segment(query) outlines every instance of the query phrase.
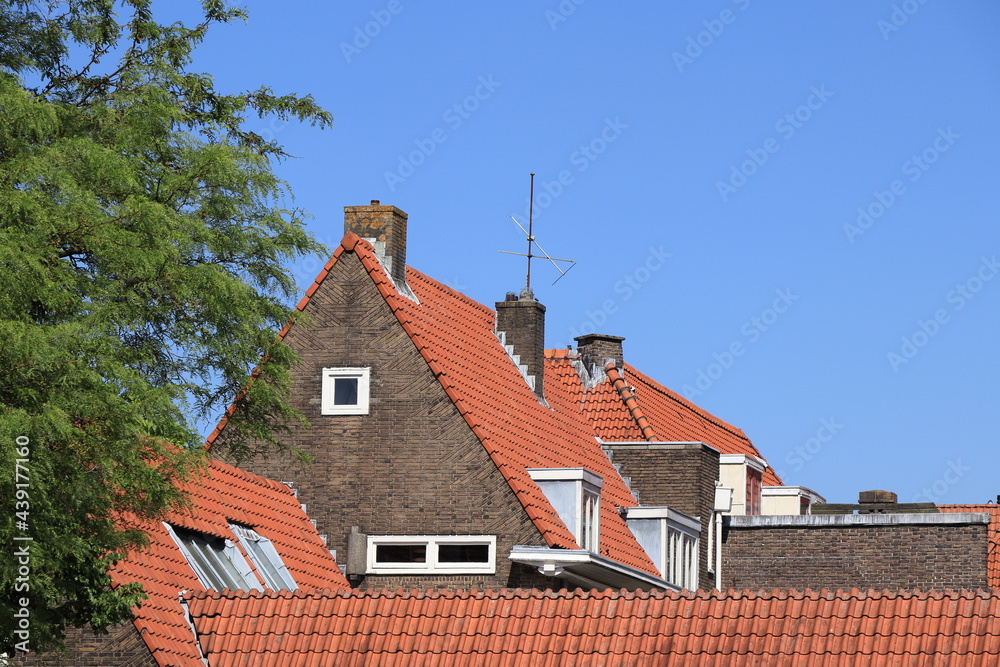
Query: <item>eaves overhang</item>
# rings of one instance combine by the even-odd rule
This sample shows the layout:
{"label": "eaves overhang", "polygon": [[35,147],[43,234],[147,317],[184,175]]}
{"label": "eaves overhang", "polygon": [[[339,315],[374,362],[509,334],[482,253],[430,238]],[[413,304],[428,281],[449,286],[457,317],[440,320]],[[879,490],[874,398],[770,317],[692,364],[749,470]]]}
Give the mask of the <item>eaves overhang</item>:
{"label": "eaves overhang", "polygon": [[648,573],[593,552],[580,549],[561,549],[539,546],[515,545],[512,549],[509,557],[511,561],[535,567],[543,575],[563,578],[581,587],[588,588],[622,588],[630,590],[647,590],[654,589],[680,591],[679,587]]}

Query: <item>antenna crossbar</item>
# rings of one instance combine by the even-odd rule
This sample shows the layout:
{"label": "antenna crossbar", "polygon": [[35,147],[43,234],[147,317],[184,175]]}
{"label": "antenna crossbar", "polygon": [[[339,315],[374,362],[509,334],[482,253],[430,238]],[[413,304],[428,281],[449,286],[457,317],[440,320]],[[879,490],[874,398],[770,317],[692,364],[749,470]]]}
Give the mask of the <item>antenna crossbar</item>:
{"label": "antenna crossbar", "polygon": [[[555,258],[549,256],[537,242],[533,232],[533,186],[535,173],[531,172],[530,177],[529,204],[529,222],[527,230],[512,214],[510,218],[525,236],[528,244],[526,253],[520,253],[500,250],[498,252],[526,257],[527,261],[525,294],[532,294],[530,286],[531,280],[531,259],[539,257],[547,259],[556,269],[560,275],[552,284],[558,282],[576,264],[575,260]],[[556,262],[566,262],[571,264],[566,270],[562,270]],[[532,251],[537,248],[540,254],[536,254]]]}

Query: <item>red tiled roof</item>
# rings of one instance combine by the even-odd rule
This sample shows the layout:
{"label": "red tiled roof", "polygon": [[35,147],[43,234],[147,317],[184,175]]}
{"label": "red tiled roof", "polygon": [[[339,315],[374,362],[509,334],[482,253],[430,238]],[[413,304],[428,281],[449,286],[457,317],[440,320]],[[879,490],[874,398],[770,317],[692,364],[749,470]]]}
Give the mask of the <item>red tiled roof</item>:
{"label": "red tiled roof", "polygon": [[[587,391],[573,366],[574,356],[564,350],[547,350],[546,355],[546,372],[545,383],[548,400],[564,411],[571,410],[584,415],[599,438],[607,442],[668,441],[702,441],[725,454],[743,454],[764,458],[742,430],[718,418],[625,363],[622,372],[610,365],[607,370],[608,378]],[[769,486],[780,486],[783,482],[769,466],[765,469],[763,483]]]}
{"label": "red tiled roof", "polygon": [[674,664],[887,665],[910,664],[993,665],[1000,661],[1000,596],[979,592],[842,592],[812,591],[661,593],[613,591],[570,592],[516,591],[402,592],[404,591],[341,591],[224,594],[199,592],[187,595],[193,620],[210,667],[309,665],[556,665],[653,665]]}
{"label": "red tiled roof", "polygon": [[[173,525],[236,541],[229,527],[229,522],[246,524],[271,541],[298,586],[304,591],[349,585],[288,486],[218,461],[211,461],[204,475],[182,486],[190,501],[186,510],[168,514],[163,520]],[[151,541],[147,548],[130,554],[115,565],[109,573],[115,586],[140,581],[149,597],[135,611],[134,623],[159,665],[203,667],[191,631],[178,598],[179,591],[202,589],[201,584],[162,522],[140,525]]]}
{"label": "red tiled roof", "polygon": [[989,514],[990,520],[987,536],[988,549],[987,564],[987,577],[988,585],[995,591],[1000,591],[1000,504],[956,504],[938,505],[938,509],[942,512],[955,513],[984,513]]}
{"label": "red tiled roof", "polygon": [[616,508],[636,505],[634,498],[595,439],[592,430],[573,415],[566,415],[541,404],[495,335],[495,311],[408,267],[407,282],[418,302],[400,295],[378,260],[370,244],[349,232],[297,308],[301,311],[307,310],[310,298],[345,252],[355,253],[433,373],[499,469],[549,547],[578,549],[575,539],[526,470],[532,468],[584,467],[604,478],[600,507],[600,554],[653,575],[658,572],[621,517]]}

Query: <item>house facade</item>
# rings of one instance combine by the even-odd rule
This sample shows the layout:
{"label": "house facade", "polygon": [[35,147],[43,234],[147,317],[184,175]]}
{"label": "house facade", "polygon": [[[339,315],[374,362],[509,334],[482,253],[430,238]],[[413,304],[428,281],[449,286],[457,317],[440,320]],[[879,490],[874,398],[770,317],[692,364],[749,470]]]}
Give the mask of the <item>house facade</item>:
{"label": "house facade", "polygon": [[[544,349],[545,307],[528,291],[508,294],[490,309],[406,265],[407,214],[374,200],[369,206],[345,207],[345,237],[300,303],[299,316],[281,334],[301,359],[293,374],[292,404],[308,418],[309,428],[292,427],[288,440],[312,457],[311,467],[299,466],[288,457],[254,461],[249,469],[294,485],[356,587],[456,587],[713,588],[720,583],[721,516],[763,512],[770,489],[779,489],[785,504],[803,513],[822,498],[806,488],[785,486],[745,433],[672,392],[625,361],[622,337],[592,333],[576,339],[576,349]],[[209,440],[226,437],[224,421]]]}

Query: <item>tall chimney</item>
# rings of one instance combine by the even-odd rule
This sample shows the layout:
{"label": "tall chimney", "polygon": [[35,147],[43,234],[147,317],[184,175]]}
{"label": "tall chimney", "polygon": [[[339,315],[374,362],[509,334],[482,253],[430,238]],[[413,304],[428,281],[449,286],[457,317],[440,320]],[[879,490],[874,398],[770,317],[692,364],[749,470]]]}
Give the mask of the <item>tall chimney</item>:
{"label": "tall chimney", "polygon": [[624,337],[592,333],[576,337],[578,351],[585,368],[593,375],[593,370],[595,366],[598,374],[603,376],[603,370],[608,360],[612,360],[620,370],[623,366],[623,345]]}
{"label": "tall chimney", "polygon": [[497,321],[496,330],[505,332],[505,343],[513,346],[513,354],[518,355],[522,364],[526,365],[528,374],[535,376],[534,392],[540,398],[544,398],[543,378],[544,372],[544,334],[545,306],[534,299],[530,292],[524,291],[519,298],[514,293],[509,293],[506,301],[496,302]]}
{"label": "tall chimney", "polygon": [[372,242],[381,261],[398,287],[405,285],[406,247],[407,214],[395,207],[381,205],[379,200],[372,200],[370,205],[344,207],[344,233],[352,232]]}

